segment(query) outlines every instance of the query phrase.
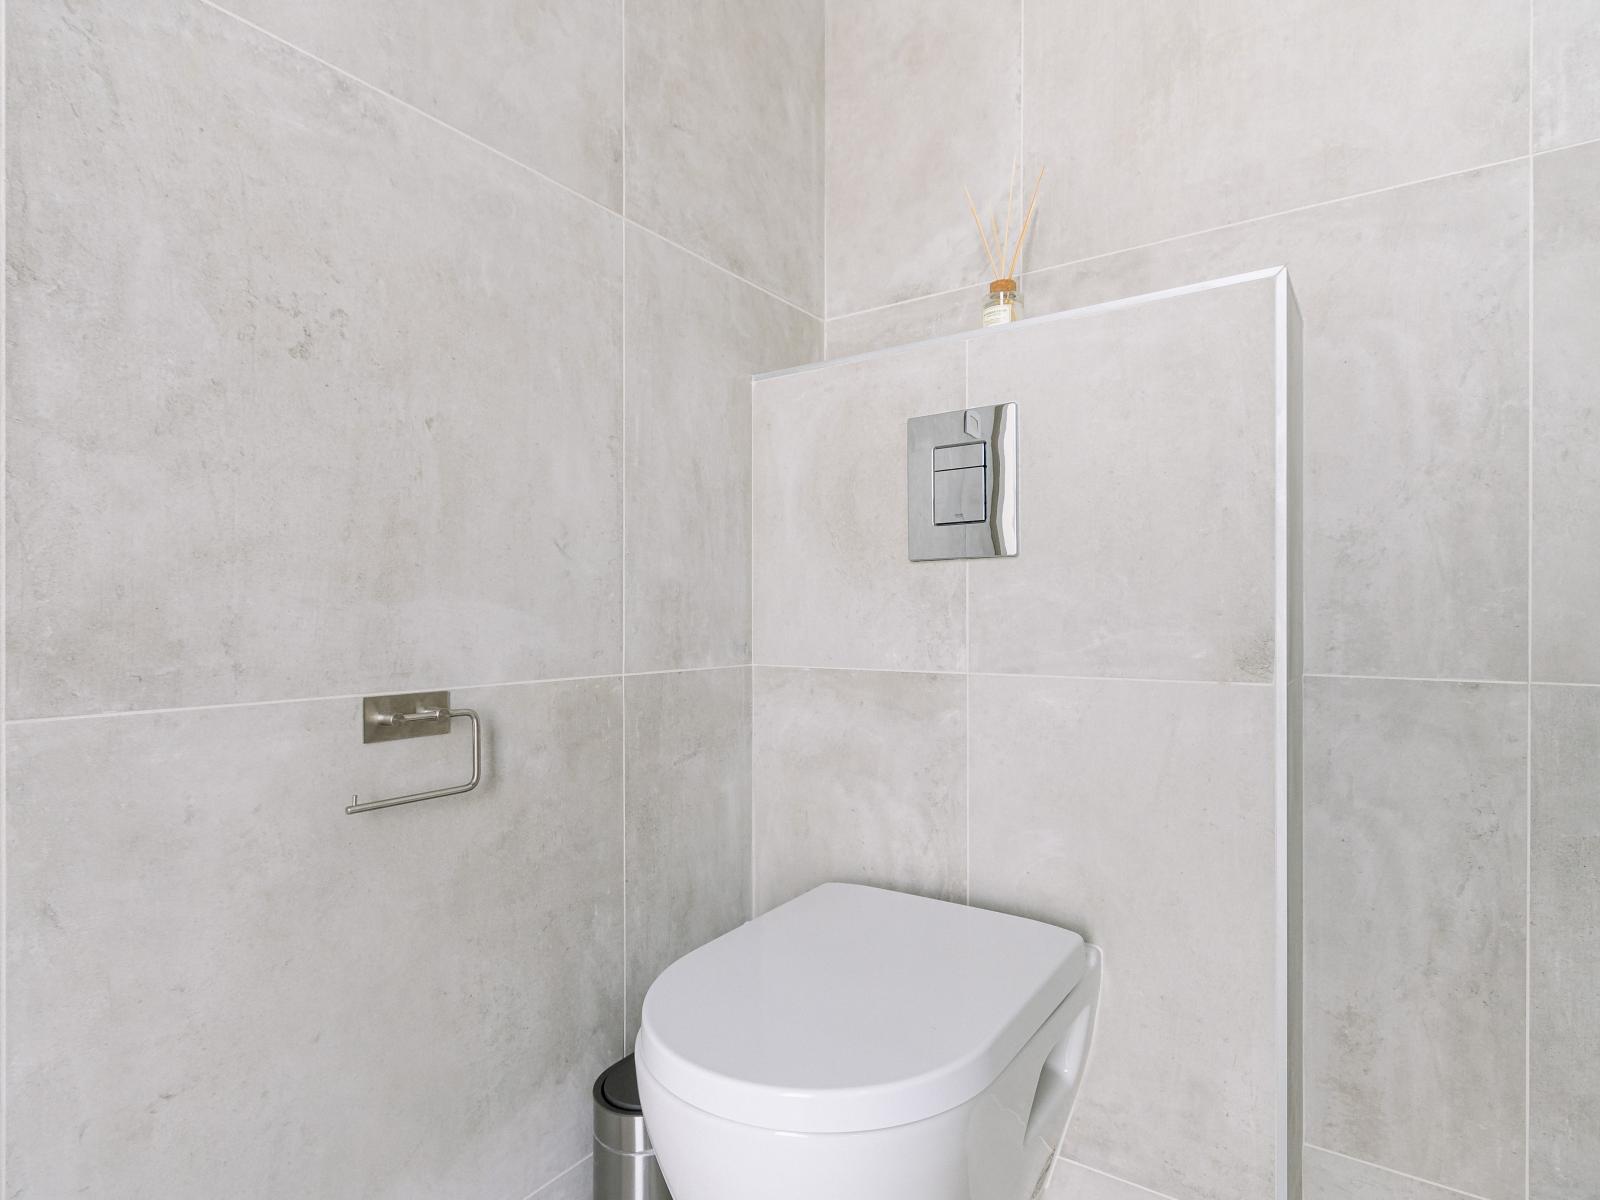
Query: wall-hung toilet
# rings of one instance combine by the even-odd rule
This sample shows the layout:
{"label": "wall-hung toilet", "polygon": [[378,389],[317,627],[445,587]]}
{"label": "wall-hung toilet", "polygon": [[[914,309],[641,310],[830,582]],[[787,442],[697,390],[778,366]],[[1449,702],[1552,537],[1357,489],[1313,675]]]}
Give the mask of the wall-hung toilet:
{"label": "wall-hung toilet", "polygon": [[674,1200],[1024,1200],[1036,1195],[1065,1127],[1087,1055],[1099,987],[1099,952],[1072,932],[1017,917],[861,886],[827,883],[680,959],[647,992],[637,1047],[638,1078],[646,1123]]}

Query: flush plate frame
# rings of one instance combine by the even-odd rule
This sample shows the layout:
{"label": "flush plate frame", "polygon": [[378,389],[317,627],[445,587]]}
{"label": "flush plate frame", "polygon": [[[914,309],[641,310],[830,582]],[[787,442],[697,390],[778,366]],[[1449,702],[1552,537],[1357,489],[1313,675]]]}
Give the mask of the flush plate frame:
{"label": "flush plate frame", "polygon": [[[1017,406],[1014,402],[909,418],[907,422],[907,483],[908,551],[911,562],[1015,556],[1018,552],[1018,429]],[[980,522],[934,525],[934,450],[970,444],[985,445],[988,473],[987,519]]]}

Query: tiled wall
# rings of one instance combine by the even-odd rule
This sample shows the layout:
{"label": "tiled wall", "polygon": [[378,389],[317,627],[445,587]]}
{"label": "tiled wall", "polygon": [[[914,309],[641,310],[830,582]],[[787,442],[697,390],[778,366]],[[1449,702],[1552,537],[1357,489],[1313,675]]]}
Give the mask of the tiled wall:
{"label": "tiled wall", "polygon": [[[1275,717],[1293,664],[1278,677],[1277,592],[1275,427],[1287,297],[1281,274],[969,339],[948,339],[759,381],[755,389],[754,907],[762,911],[828,879],[867,882],[1034,916],[1078,930],[1107,953],[1106,986],[1091,1070],[1070,1131],[1063,1178],[1135,1183],[1194,1200],[1266,1200],[1271,1196],[1277,1126]],[[911,415],[1014,400],[1020,404],[1022,554],[1012,559],[908,562],[904,421]]]}
{"label": "tiled wall", "polygon": [[[659,966],[749,913],[750,373],[819,356],[823,11],[819,0],[767,7],[671,0],[320,4],[305,0],[10,0],[6,21],[7,237],[8,1196],[570,1198],[586,1195],[590,1080],[631,1042],[639,999]],[[368,748],[358,740],[360,694],[445,686],[486,720],[486,784],[472,796],[350,818],[347,802],[449,781],[466,770],[466,736]]]}
{"label": "tiled wall", "polygon": [[[1028,177],[1047,167],[1039,237],[1027,254],[1022,298],[1033,315],[1278,263],[1289,265],[1305,317],[1306,452],[1307,1200],[1593,1200],[1600,1177],[1600,1047],[1593,1017],[1600,840],[1590,814],[1600,808],[1600,717],[1589,697],[1600,682],[1600,204],[1600,8],[1589,0],[1423,0],[1417,3],[1238,0],[1189,6],[1006,0],[977,9],[952,0],[868,0],[831,6],[828,48],[828,351],[833,357],[972,326],[980,304],[981,259],[960,187],[994,194],[1016,156]],[[1092,1179],[1083,1195],[1123,1195]]]}

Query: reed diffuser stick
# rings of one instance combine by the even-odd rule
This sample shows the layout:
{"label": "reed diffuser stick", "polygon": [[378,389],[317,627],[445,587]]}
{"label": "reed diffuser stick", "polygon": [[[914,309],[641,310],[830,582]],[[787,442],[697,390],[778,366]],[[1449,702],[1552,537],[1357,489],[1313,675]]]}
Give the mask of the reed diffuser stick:
{"label": "reed diffuser stick", "polygon": [[1040,189],[1045,168],[1041,168],[1026,215],[1021,227],[1007,270],[1007,278],[1011,277],[1028,234],[1038,201]]}
{"label": "reed diffuser stick", "polygon": [[998,275],[999,265],[994,252],[990,247],[990,242],[982,221],[978,215],[975,203],[968,188],[964,188],[969,205],[969,209],[980,234],[981,241],[992,272]]}

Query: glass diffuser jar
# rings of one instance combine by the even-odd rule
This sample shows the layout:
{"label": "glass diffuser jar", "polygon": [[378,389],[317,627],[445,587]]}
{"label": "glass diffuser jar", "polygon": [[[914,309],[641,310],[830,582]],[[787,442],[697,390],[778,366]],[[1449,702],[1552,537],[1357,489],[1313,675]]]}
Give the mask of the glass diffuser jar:
{"label": "glass diffuser jar", "polygon": [[1021,319],[1021,306],[1018,298],[1017,283],[1014,279],[1007,278],[991,281],[989,291],[983,310],[982,325],[986,327],[1014,322]]}

